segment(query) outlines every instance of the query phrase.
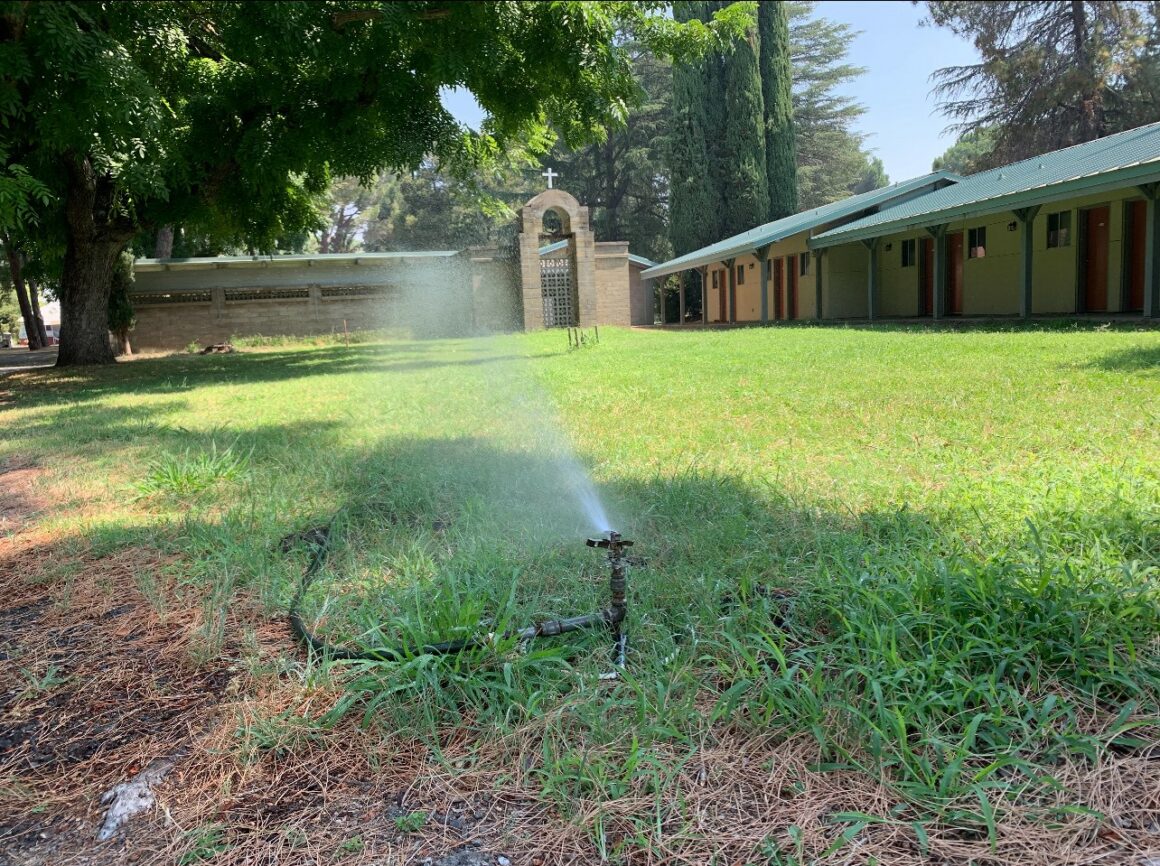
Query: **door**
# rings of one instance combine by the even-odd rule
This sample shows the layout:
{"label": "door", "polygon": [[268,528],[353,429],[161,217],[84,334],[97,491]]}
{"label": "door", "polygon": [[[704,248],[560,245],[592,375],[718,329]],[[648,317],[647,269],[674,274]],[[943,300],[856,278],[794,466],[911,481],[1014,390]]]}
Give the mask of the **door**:
{"label": "door", "polygon": [[774,316],[775,320],[781,320],[783,317],[783,287],[784,283],[783,278],[783,266],[784,260],[780,258],[773,259],[774,289]]}
{"label": "door", "polygon": [[964,235],[960,232],[946,235],[947,253],[947,273],[946,277],[947,309],[947,314],[963,314],[963,269]]}
{"label": "door", "polygon": [[1134,312],[1143,312],[1144,291],[1146,231],[1146,202],[1142,200],[1135,200],[1128,203],[1128,214],[1129,240],[1125,311]]}
{"label": "door", "polygon": [[934,289],[934,238],[923,238],[921,243],[920,295],[919,316],[933,316]]}
{"label": "door", "polygon": [[1107,205],[1090,209],[1084,212],[1083,274],[1084,279],[1083,306],[1084,312],[1102,312],[1107,310],[1108,304],[1109,216],[1110,210]]}
{"label": "door", "polygon": [[793,320],[797,318],[797,291],[798,277],[797,256],[791,256],[786,259],[787,265],[787,302],[786,306],[787,314],[787,319]]}

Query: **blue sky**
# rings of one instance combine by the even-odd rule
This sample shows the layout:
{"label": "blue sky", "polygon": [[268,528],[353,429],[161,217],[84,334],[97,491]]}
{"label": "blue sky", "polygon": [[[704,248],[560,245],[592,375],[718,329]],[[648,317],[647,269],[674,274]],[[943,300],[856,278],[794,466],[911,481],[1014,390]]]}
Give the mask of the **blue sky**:
{"label": "blue sky", "polygon": [[930,75],[940,67],[978,62],[978,55],[972,44],[939,27],[919,27],[925,7],[898,0],[880,0],[876,2],[835,1],[818,3],[814,14],[850,25],[862,32],[851,45],[849,61],[868,70],[845,91],[866,106],[867,112],[859,122],[859,130],[868,136],[866,143],[881,158],[892,181],[904,180],[930,171],[931,161],[955,141],[955,135],[942,133],[948,122],[939,112],[930,94]]}
{"label": "blue sky", "polygon": [[[831,0],[818,3],[814,14],[852,25],[856,31],[862,31],[852,44],[848,61],[866,68],[868,72],[846,89],[848,93],[866,106],[867,112],[859,122],[859,131],[868,135],[866,144],[881,158],[892,181],[904,180],[928,172],[933,159],[954,142],[954,134],[942,134],[947,122],[937,111],[935,102],[929,95],[931,73],[943,66],[977,62],[974,46],[943,29],[919,26],[925,7],[912,5],[908,0]],[[481,121],[481,111],[468,91],[446,92],[445,103],[458,120],[474,127]]]}

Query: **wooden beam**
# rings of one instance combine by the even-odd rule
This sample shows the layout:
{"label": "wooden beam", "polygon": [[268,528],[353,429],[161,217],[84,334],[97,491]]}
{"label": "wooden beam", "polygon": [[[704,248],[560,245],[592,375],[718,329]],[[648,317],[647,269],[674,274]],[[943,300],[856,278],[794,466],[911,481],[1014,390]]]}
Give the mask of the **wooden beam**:
{"label": "wooden beam", "polygon": [[1143,316],[1147,318],[1160,318],[1160,221],[1157,217],[1157,200],[1160,193],[1160,184],[1151,183],[1139,186],[1146,199]]}
{"label": "wooden beam", "polygon": [[760,320],[764,323],[768,322],[768,265],[767,263],[770,244],[757,250],[756,254],[760,271],[760,289],[761,293],[760,306]]}
{"label": "wooden beam", "polygon": [[868,252],[868,263],[867,296],[868,306],[867,319],[872,320],[876,319],[878,303],[878,257],[877,253],[878,243],[878,238],[870,238],[862,241]]}
{"label": "wooden beam", "polygon": [[945,317],[946,293],[946,242],[947,224],[926,227],[926,231],[933,239],[934,260],[933,265],[933,300],[932,319],[937,320]]}
{"label": "wooden beam", "polygon": [[702,324],[708,324],[708,279],[707,275],[708,271],[708,266],[702,266],[699,271],[701,278],[701,296],[702,302],[701,306],[702,314]]}
{"label": "wooden beam", "polygon": [[727,270],[728,299],[727,316],[727,321],[731,323],[736,322],[736,282],[735,259],[729,259],[723,262]]}
{"label": "wooden beam", "polygon": [[813,251],[815,271],[815,286],[816,298],[815,317],[818,321],[823,319],[823,297],[822,268],[822,259],[825,249],[817,249]]}
{"label": "wooden beam", "polygon": [[1030,317],[1033,307],[1033,223],[1042,206],[1034,205],[1029,207],[1017,209],[1013,212],[1020,224],[1021,239],[1020,284],[1020,316],[1025,319]]}

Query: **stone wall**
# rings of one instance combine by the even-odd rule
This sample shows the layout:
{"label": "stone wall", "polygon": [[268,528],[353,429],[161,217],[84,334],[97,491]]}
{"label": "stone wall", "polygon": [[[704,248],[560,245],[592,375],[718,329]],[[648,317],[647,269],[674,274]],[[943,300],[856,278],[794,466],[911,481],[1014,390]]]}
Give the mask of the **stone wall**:
{"label": "stone wall", "polygon": [[146,259],[138,262],[132,300],[138,319],[130,340],[139,349],[178,349],[193,343],[223,342],[237,336],[314,335],[394,327],[418,336],[463,334],[475,328],[470,259],[453,253],[417,255],[375,254],[351,256],[212,259],[158,262]]}

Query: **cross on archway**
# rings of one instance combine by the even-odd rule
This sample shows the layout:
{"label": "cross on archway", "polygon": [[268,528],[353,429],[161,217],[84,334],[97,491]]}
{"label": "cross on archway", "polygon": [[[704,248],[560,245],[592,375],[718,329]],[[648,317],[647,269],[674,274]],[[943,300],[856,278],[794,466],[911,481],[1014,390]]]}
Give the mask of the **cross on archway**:
{"label": "cross on archway", "polygon": [[553,179],[559,177],[560,175],[554,171],[550,166],[542,175],[547,178],[547,183],[548,189],[553,189]]}

